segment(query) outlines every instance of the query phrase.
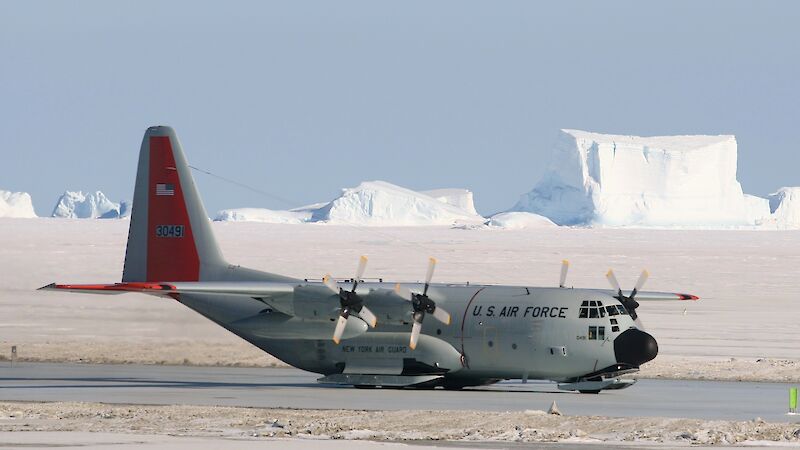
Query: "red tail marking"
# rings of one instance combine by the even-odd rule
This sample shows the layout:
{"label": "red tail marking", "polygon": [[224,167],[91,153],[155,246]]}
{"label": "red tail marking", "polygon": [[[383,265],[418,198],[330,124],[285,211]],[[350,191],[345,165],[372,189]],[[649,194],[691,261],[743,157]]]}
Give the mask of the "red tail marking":
{"label": "red tail marking", "polygon": [[[147,240],[147,281],[198,281],[200,263],[180,182],[169,137],[165,136],[154,136],[150,138],[149,193],[149,200]],[[182,236],[178,237],[160,237],[156,235],[156,228],[165,226],[184,226]],[[156,188],[157,184],[174,186],[174,193],[170,195],[157,195]]]}

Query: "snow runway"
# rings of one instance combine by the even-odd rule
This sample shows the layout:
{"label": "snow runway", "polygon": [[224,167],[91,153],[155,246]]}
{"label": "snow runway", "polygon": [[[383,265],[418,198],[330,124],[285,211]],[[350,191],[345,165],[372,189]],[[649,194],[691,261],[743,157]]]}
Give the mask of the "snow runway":
{"label": "snow runway", "polygon": [[323,410],[327,409],[408,411],[431,410],[510,411],[546,410],[554,400],[564,414],[571,415],[625,417],[679,417],[709,420],[750,420],[756,417],[773,422],[786,422],[788,384],[671,380],[641,380],[630,389],[587,395],[560,391],[551,382],[506,382],[487,387],[470,389],[458,392],[438,390],[399,390],[385,389],[365,390],[316,384],[318,375],[294,369],[223,368],[172,366],[108,365],[25,363],[11,369],[7,362],[0,371],[0,401],[83,402],[155,405],[192,405]]}

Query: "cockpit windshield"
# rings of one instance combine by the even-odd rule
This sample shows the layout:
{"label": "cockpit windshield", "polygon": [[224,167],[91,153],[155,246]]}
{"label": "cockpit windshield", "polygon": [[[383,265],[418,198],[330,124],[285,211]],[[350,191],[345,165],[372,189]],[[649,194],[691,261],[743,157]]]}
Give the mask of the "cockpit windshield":
{"label": "cockpit windshield", "polygon": [[583,301],[579,310],[579,318],[603,318],[607,316],[628,315],[628,313],[622,305],[618,304],[603,306],[601,301],[589,300],[591,301]]}

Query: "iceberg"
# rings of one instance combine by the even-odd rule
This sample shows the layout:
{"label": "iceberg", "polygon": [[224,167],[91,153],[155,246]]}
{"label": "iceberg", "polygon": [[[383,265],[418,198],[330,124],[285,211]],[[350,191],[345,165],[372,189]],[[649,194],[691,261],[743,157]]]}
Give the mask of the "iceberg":
{"label": "iceberg", "polygon": [[30,194],[23,192],[15,192],[0,190],[0,217],[7,218],[33,218],[37,217],[34,210]]}
{"label": "iceberg", "polygon": [[311,217],[311,212],[286,211],[265,209],[261,208],[238,208],[234,209],[228,209],[219,211],[214,218],[215,221],[243,221],[269,223],[294,224],[307,222]]}
{"label": "iceberg", "polygon": [[125,208],[123,211],[120,204],[112,202],[100,191],[91,194],[80,191],[66,191],[59,199],[53,210],[51,217],[62,218],[118,218],[123,216],[123,213],[129,215],[130,209],[125,201]]}
{"label": "iceberg", "polygon": [[440,189],[431,191],[417,192],[383,181],[367,181],[353,188],[344,189],[340,196],[329,202],[310,205],[286,211],[255,208],[226,209],[218,212],[215,216],[215,221],[249,221],[292,224],[311,222],[322,222],[334,224],[390,226],[459,225],[482,225],[486,220],[475,211],[472,193],[465,189]]}
{"label": "iceberg", "polygon": [[800,187],[783,187],[776,192],[769,195],[769,204],[772,222],[775,227],[779,229],[800,229]]}
{"label": "iceberg", "polygon": [[446,204],[454,206],[463,210],[472,215],[479,215],[474,206],[473,193],[467,189],[451,188],[446,189],[439,189],[423,191],[419,191],[419,193],[432,197]]}
{"label": "iceberg", "polygon": [[321,208],[313,212],[311,221],[360,225],[409,226],[420,225],[452,225],[483,224],[486,219],[452,204],[446,203],[428,195],[382,181],[367,181],[354,188],[344,189],[340,196]]}
{"label": "iceberg", "polygon": [[524,229],[547,228],[557,227],[557,225],[549,219],[543,216],[537,214],[526,212],[506,212],[493,215],[488,222],[488,226],[510,229]]}
{"label": "iceberg", "polygon": [[744,194],[736,178],[737,164],[737,142],[733,135],[707,136],[671,136],[647,137],[612,135],[565,129],[561,133],[553,149],[551,162],[545,174],[532,191],[523,195],[511,211],[531,212],[547,217],[559,225],[599,226],[686,227],[690,228],[758,226],[770,216],[769,200]]}

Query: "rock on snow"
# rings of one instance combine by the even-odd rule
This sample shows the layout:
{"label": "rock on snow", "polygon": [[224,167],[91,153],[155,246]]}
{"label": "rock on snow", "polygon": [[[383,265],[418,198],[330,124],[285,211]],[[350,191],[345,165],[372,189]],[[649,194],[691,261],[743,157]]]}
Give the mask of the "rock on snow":
{"label": "rock on snow", "polygon": [[512,211],[527,211],[543,215],[561,225],[692,227],[749,226],[760,224],[770,214],[768,200],[743,194],[741,186],[736,179],[737,161],[737,144],[734,136],[677,136],[647,137],[607,135],[576,130],[562,130],[553,151],[551,163],[543,179],[513,207]]}
{"label": "rock on snow", "polygon": [[81,191],[66,191],[59,199],[52,213],[52,217],[63,218],[116,218],[123,217],[130,214],[131,208],[127,202],[120,204],[110,201],[102,192],[98,191],[92,194],[85,194]]}
{"label": "rock on snow", "polygon": [[23,192],[13,192],[2,190],[0,190],[0,217],[19,218],[32,218],[37,217],[34,210],[30,194]]}

